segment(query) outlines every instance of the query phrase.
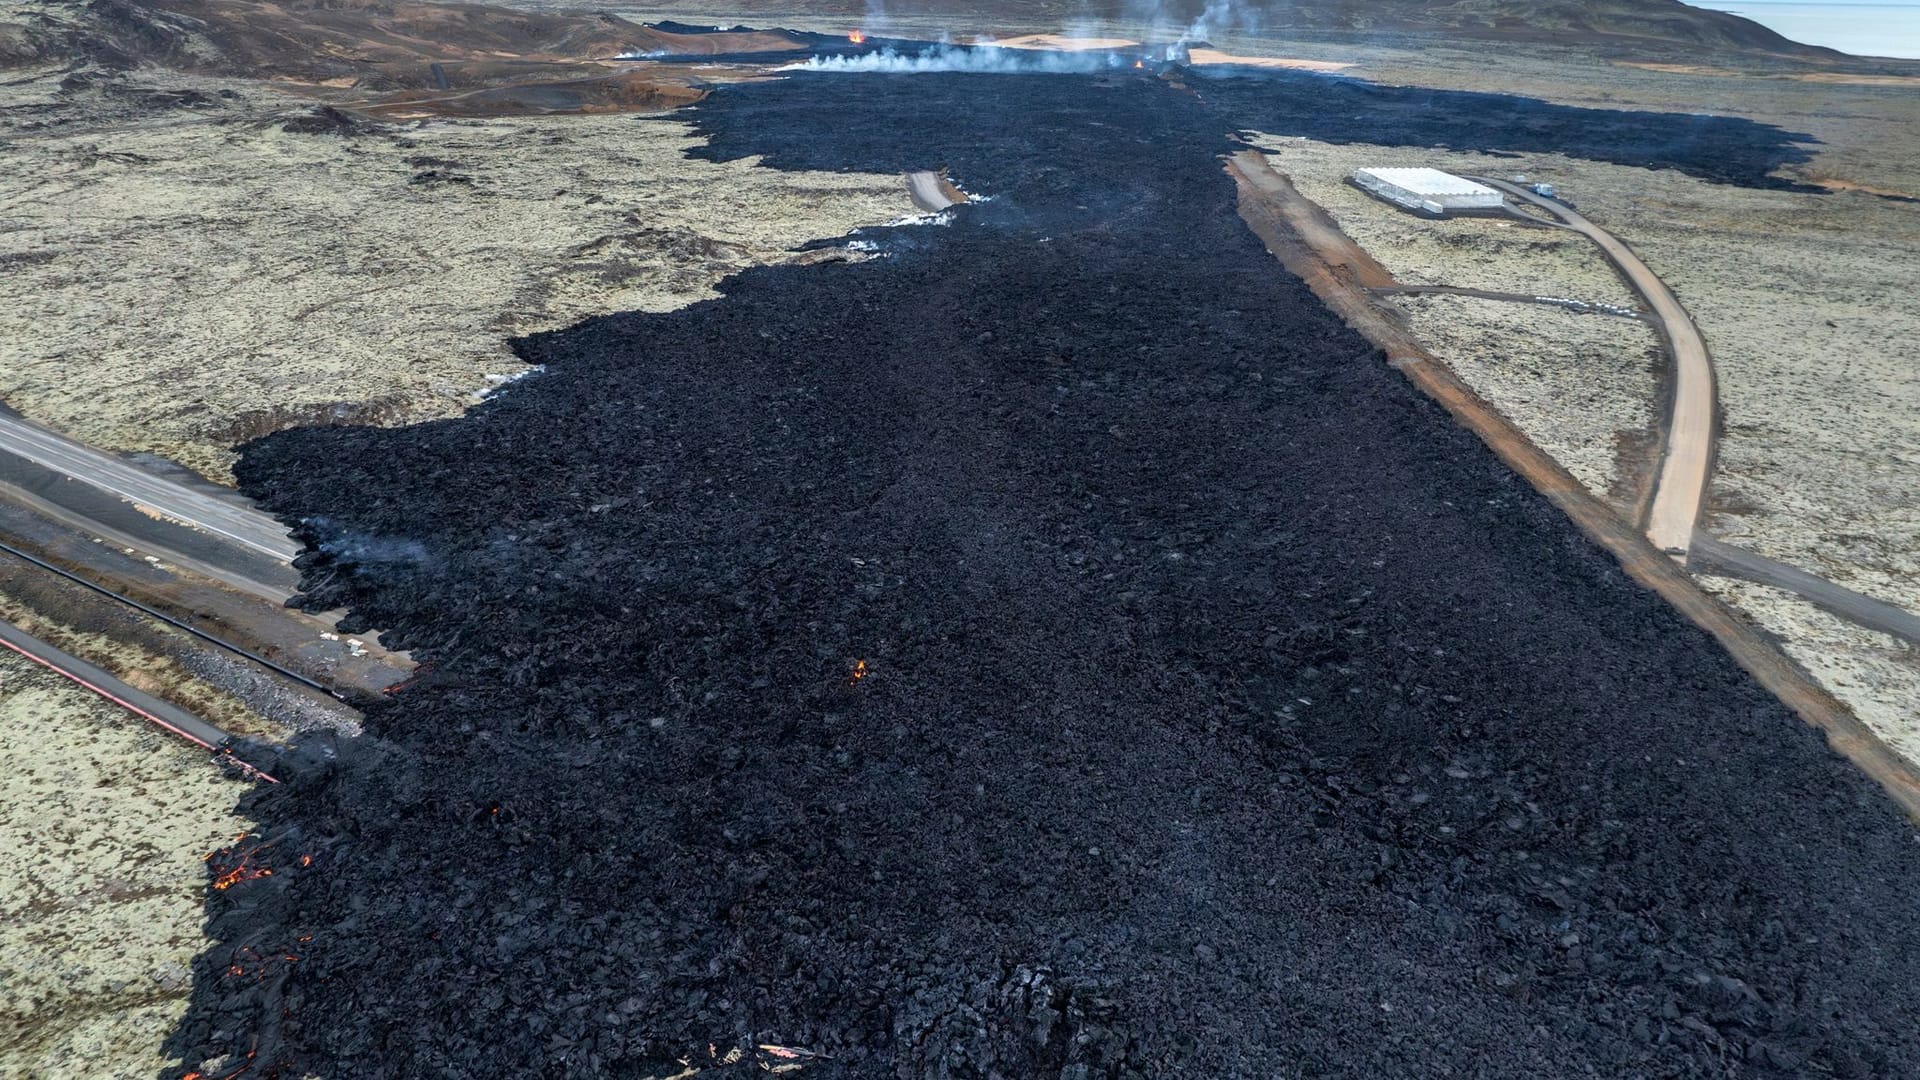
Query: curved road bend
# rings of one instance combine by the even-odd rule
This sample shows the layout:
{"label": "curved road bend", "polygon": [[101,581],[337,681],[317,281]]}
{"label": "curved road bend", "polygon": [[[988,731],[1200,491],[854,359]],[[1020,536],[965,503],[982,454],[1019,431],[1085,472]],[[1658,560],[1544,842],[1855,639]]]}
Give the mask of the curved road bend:
{"label": "curved road bend", "polygon": [[116,458],[6,413],[0,413],[0,449],[139,505],[160,514],[284,563],[300,552],[283,525],[263,513],[248,509],[142,470]]}
{"label": "curved road bend", "polygon": [[1544,209],[1597,244],[1649,306],[1664,329],[1674,363],[1675,379],[1665,441],[1645,530],[1653,545],[1685,563],[1705,498],[1713,454],[1716,389],[1708,348],[1696,325],[1666,284],[1627,246],[1571,208],[1519,186],[1495,179],[1472,178]]}

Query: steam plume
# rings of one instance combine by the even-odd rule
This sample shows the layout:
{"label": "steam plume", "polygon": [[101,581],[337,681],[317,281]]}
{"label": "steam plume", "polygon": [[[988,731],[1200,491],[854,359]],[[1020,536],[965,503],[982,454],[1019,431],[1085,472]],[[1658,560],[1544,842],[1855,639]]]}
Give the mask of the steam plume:
{"label": "steam plume", "polygon": [[941,45],[914,52],[900,52],[890,47],[854,56],[815,56],[780,70],[909,74],[941,72],[1064,74],[1094,72],[1129,66],[1134,60],[1116,53],[1095,51],[1067,52],[986,46],[969,47]]}

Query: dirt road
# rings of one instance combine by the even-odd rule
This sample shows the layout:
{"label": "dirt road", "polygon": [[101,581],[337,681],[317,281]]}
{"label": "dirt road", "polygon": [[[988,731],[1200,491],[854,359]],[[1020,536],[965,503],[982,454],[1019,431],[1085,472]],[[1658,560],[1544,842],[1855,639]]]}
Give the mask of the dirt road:
{"label": "dirt road", "polygon": [[1626,245],[1573,209],[1514,184],[1490,178],[1474,178],[1545,210],[1598,245],[1657,316],[1673,358],[1673,386],[1665,442],[1644,530],[1654,545],[1685,563],[1705,496],[1713,458],[1716,395],[1714,376],[1706,343],[1692,319],[1665,283]]}

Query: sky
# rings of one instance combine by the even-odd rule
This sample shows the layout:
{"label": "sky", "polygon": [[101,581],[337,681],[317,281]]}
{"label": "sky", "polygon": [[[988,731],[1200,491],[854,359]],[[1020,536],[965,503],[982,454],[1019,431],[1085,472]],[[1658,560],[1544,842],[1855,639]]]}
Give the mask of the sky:
{"label": "sky", "polygon": [[1688,0],[1693,6],[1737,13],[1764,25],[1796,41],[1833,48],[1862,55],[1920,58],[1920,0],[1883,0],[1865,3],[1843,2],[1838,0]]}

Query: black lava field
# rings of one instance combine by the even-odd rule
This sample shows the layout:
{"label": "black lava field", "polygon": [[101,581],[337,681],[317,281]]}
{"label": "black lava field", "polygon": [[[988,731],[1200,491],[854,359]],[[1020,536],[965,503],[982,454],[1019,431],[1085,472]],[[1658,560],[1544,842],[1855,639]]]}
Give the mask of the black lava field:
{"label": "black lava field", "polygon": [[[717,158],[764,155],[766,167],[901,170],[948,165],[967,189],[993,195],[938,224],[871,232],[884,258],[745,272],[718,299],[666,315],[618,314],[517,343],[545,368],[461,419],[395,430],[311,427],[253,443],[238,468],[246,491],[304,527],[309,604],[342,607],[429,662],[427,673],[368,715],[368,738],[297,746],[245,804],[262,829],[212,866],[238,882],[208,894],[213,937],[175,1051],[245,1077],[577,1077],[756,1076],[797,1063],[804,1078],[1920,1076],[1920,848],[1897,810],[1695,630],[1642,589],[1287,275],[1238,220],[1220,158],[1251,110],[1251,83],[1220,100],[1128,73],[1096,76],[814,75],[722,88],[691,113]],[[1261,125],[1283,131],[1289,80],[1272,82]],[[1762,159],[1784,136],[1728,122]]]}

